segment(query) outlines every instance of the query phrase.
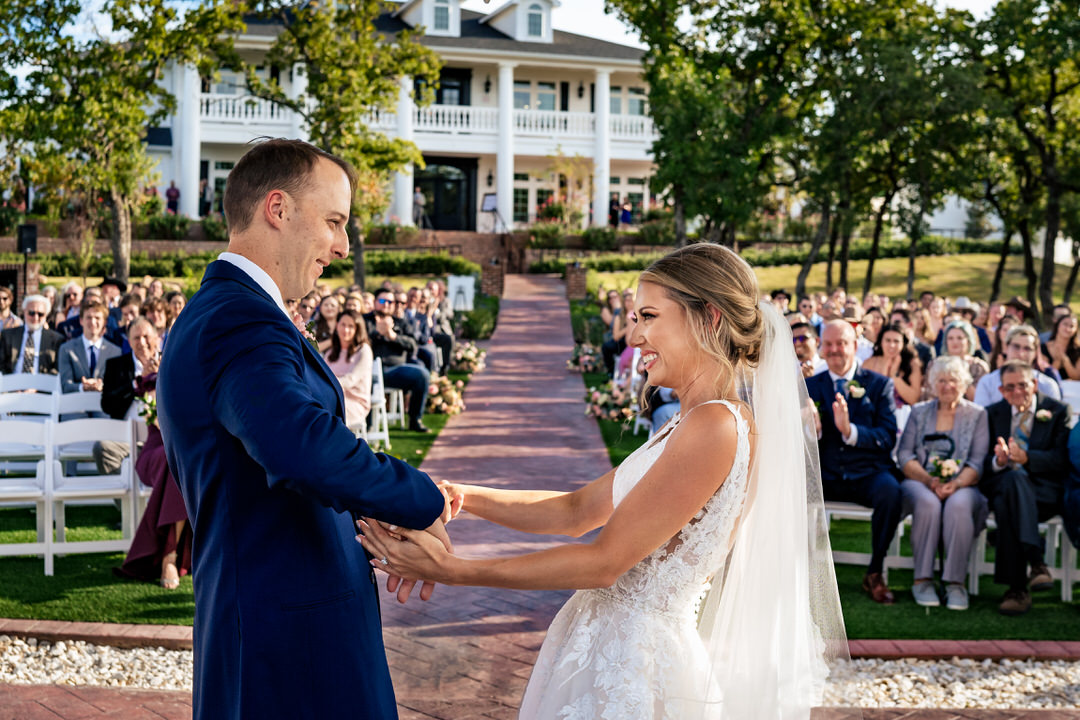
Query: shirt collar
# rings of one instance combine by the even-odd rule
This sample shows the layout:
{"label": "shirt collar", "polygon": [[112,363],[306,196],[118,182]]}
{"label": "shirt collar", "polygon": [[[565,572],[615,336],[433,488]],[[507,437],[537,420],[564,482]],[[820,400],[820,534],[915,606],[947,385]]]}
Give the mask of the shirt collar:
{"label": "shirt collar", "polygon": [[849,382],[853,379],[855,374],[859,367],[858,361],[856,361],[845,375],[842,376],[834,374],[830,369],[829,372],[830,377],[834,383],[838,380],[842,379]]}
{"label": "shirt collar", "polygon": [[239,254],[228,252],[222,252],[217,259],[230,263],[245,273],[262,289],[271,297],[282,312],[291,322],[291,318],[286,308],[279,288],[269,275],[259,266],[248,258]]}
{"label": "shirt collar", "polygon": [[98,338],[98,340],[94,342],[90,342],[85,334],[81,336],[85,348],[93,347],[100,351],[102,347],[102,338]]}

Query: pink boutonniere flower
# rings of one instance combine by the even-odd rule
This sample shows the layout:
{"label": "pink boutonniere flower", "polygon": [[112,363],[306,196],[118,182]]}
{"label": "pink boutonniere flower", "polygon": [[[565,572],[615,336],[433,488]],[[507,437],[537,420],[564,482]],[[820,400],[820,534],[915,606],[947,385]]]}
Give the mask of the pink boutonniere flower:
{"label": "pink boutonniere flower", "polygon": [[1035,414],[1035,419],[1041,422],[1045,422],[1049,421],[1052,417],[1052,412],[1047,409],[1040,409]]}

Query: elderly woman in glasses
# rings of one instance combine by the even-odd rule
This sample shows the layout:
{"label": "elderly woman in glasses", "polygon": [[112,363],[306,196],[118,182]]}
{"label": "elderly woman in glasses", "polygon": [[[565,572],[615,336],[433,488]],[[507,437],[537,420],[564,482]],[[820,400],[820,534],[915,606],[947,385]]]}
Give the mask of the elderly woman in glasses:
{"label": "elderly woman in glasses", "polygon": [[938,358],[930,365],[929,382],[933,399],[914,405],[898,448],[898,462],[905,478],[901,485],[903,515],[912,514],[912,543],[915,583],[912,590],[916,603],[929,607],[940,606],[940,599],[934,583],[933,565],[939,541],[944,540],[945,557],[943,574],[946,606],[954,610],[968,609],[968,599],[964,584],[972,545],[988,514],[988,502],[976,488],[990,444],[986,411],[963,397],[973,379],[964,358],[950,355]]}

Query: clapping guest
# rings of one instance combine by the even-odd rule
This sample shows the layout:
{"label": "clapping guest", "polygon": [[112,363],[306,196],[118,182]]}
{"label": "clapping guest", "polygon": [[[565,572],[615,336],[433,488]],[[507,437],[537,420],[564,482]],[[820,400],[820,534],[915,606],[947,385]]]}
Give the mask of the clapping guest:
{"label": "clapping guest", "polygon": [[797,322],[791,325],[792,339],[796,356],[800,364],[800,369],[805,379],[811,377],[827,369],[827,363],[818,353],[819,340],[818,335],[813,325],[808,322]]}
{"label": "clapping guest", "polygon": [[[1031,325],[1018,325],[1009,330],[1006,339],[1005,357],[1007,361],[1017,361],[1032,366],[1039,393],[1056,400],[1061,400],[1061,388],[1054,379],[1034,368],[1038,354],[1038,334]],[[984,407],[988,407],[992,404],[1001,400],[1003,396],[999,387],[1003,385],[1000,370],[995,370],[985,375],[977,383],[974,402]]]}
{"label": "clapping guest", "polygon": [[346,424],[351,428],[364,427],[371,405],[371,392],[373,355],[363,318],[353,311],[346,310],[338,316],[330,348],[325,355],[328,365],[339,381],[343,391],[345,403]]}
{"label": "clapping guest", "polygon": [[1006,349],[1007,345],[1006,340],[1009,330],[1020,324],[1019,320],[1011,314],[1003,314],[995,328],[992,337],[992,348],[988,363],[992,371],[999,369],[1007,360],[1006,353]]}
{"label": "clapping guest", "polygon": [[171,320],[169,306],[161,297],[148,299],[143,305],[140,314],[148,320],[157,332],[163,345],[166,340]]}
{"label": "clapping guest", "polygon": [[422,424],[430,382],[430,375],[426,368],[410,363],[409,359],[414,355],[417,347],[415,339],[410,335],[403,320],[396,318],[394,312],[396,302],[393,290],[381,287],[375,294],[375,311],[365,319],[374,357],[382,359],[385,386],[397,388],[409,393],[408,413],[410,430],[426,433],[431,431]]}
{"label": "clapping guest", "polygon": [[943,356],[932,363],[929,373],[933,399],[914,405],[898,448],[898,462],[905,478],[901,484],[903,503],[902,515],[913,514],[911,541],[915,566],[912,592],[918,605],[936,607],[940,602],[933,580],[933,566],[939,542],[944,540],[945,556],[943,575],[947,608],[955,610],[968,609],[968,597],[964,585],[971,548],[988,515],[988,502],[975,486],[979,480],[989,446],[989,432],[985,410],[962,397],[972,380],[966,362],[961,357]]}
{"label": "clapping guest", "polygon": [[1049,360],[1051,365],[1056,369],[1063,379],[1074,380],[1080,380],[1080,335],[1078,331],[1080,324],[1074,315],[1061,315],[1055,322],[1051,331],[1049,339],[1042,344],[1042,352]]}
{"label": "clapping guest", "polygon": [[80,337],[73,338],[60,346],[58,359],[61,388],[64,393],[87,391],[102,391],[105,363],[109,360],[120,355],[120,348],[104,338],[108,312],[103,303],[93,299],[85,300],[78,317],[83,331]]}
{"label": "clapping guest", "polygon": [[5,330],[18,327],[22,325],[22,321],[11,310],[14,299],[13,293],[6,287],[0,287],[0,330]]}
{"label": "clapping guest", "polygon": [[329,295],[322,299],[319,305],[317,318],[315,322],[314,333],[320,352],[325,352],[331,345],[337,318],[341,311],[341,305],[335,296]]}
{"label": "clapping guest", "polygon": [[922,365],[902,327],[898,325],[891,325],[882,330],[874,346],[873,355],[862,364],[866,370],[878,373],[893,380],[895,394],[894,399],[898,407],[917,403],[921,397],[923,378]]}
{"label": "clapping guest", "polygon": [[971,379],[965,392],[965,399],[974,401],[975,397],[975,385],[984,376],[990,372],[989,364],[974,354],[979,346],[973,326],[965,320],[954,320],[943,328],[944,341],[943,354],[959,358],[967,365]]}
{"label": "clapping guest", "polygon": [[[998,609],[1004,615],[1020,615],[1031,608],[1030,590],[1043,590],[1052,588],[1053,579],[1044,562],[1038,524],[1063,511],[1065,482],[1068,471],[1067,451],[1069,407],[1038,391],[1033,368],[1023,361],[1010,360],[999,371],[1001,400],[986,407],[992,446],[986,461],[989,466],[980,487],[989,500],[998,526],[994,578],[995,582],[1009,587]],[[1029,326],[1019,326],[1014,332]]]}

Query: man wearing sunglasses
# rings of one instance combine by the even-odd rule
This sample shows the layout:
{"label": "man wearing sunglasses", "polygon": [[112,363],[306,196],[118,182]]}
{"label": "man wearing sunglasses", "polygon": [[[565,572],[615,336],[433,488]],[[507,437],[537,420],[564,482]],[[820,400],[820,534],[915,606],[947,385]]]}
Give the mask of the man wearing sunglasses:
{"label": "man wearing sunglasses", "polygon": [[30,373],[35,374],[58,374],[58,351],[65,339],[63,335],[45,327],[49,304],[47,299],[40,295],[28,295],[22,302],[24,326],[5,330],[0,335],[0,374]]}

